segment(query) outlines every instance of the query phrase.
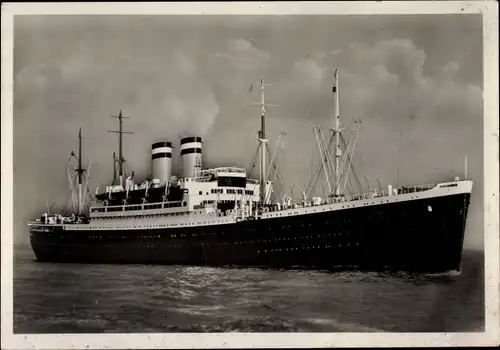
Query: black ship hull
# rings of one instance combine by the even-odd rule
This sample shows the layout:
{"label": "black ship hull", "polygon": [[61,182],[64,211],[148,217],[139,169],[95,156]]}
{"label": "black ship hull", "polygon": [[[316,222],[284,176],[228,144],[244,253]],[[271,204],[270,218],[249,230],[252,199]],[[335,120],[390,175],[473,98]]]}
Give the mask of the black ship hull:
{"label": "black ship hull", "polygon": [[47,232],[32,228],[30,235],[31,245],[38,260],[45,262],[132,264],[165,264],[251,267],[333,269],[349,269],[379,271],[405,271],[434,273],[460,269],[463,241],[470,194],[466,193],[431,198],[291,216],[239,222],[232,224],[162,229],[136,229],[109,231],[97,230],[81,231],[62,230],[62,226],[47,227]]}

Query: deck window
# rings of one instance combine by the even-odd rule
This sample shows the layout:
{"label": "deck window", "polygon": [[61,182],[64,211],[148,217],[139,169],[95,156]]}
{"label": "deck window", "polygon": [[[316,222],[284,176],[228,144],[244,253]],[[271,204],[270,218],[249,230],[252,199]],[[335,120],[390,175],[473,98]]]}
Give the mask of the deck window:
{"label": "deck window", "polygon": [[219,176],[218,179],[218,186],[221,187],[246,187],[246,178],[244,177],[235,177],[223,176]]}

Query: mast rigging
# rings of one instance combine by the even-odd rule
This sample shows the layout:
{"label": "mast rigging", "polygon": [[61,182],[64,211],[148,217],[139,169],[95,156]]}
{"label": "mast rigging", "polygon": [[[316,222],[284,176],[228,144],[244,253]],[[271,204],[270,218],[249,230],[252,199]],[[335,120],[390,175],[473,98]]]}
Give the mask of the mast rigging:
{"label": "mast rigging", "polygon": [[82,167],[82,141],[81,128],[79,129],[78,140],[78,156],[77,158],[72,151],[72,155],[76,157],[78,162],[78,166],[75,170],[77,174],[78,183],[78,193],[77,204],[78,214],[81,215],[83,214],[83,192],[82,194],[83,189],[82,187],[83,185],[82,180],[84,171],[86,170]]}
{"label": "mast rigging", "polygon": [[340,193],[339,188],[340,182],[339,165],[340,158],[342,154],[340,147],[340,131],[341,133],[340,124],[340,116],[339,93],[339,73],[337,68],[334,72],[335,84],[332,90],[335,95],[335,127],[334,129],[335,137],[335,184],[334,195],[339,197]]}

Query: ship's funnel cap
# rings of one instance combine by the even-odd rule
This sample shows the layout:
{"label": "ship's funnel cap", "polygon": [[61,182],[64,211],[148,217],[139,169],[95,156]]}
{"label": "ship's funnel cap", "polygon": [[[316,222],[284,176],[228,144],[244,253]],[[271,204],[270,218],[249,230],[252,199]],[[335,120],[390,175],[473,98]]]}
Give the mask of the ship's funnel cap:
{"label": "ship's funnel cap", "polygon": [[202,142],[202,138],[197,136],[191,136],[189,137],[185,137],[180,140],[180,144],[182,145],[188,143],[197,142],[201,143]]}
{"label": "ship's funnel cap", "polygon": [[162,147],[172,147],[172,143],[167,141],[162,141],[160,142],[156,142],[152,144],[152,149],[154,149]]}

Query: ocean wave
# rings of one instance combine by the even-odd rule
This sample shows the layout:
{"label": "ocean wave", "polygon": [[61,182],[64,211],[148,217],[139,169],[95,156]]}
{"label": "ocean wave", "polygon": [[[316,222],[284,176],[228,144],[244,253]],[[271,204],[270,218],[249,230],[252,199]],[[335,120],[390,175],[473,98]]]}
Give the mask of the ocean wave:
{"label": "ocean wave", "polygon": [[[332,332],[386,332],[379,328],[372,327],[361,324],[349,323],[344,322],[333,319],[319,318],[309,318],[300,320],[302,323],[314,325],[324,326]],[[327,329],[323,331],[328,331]]]}

